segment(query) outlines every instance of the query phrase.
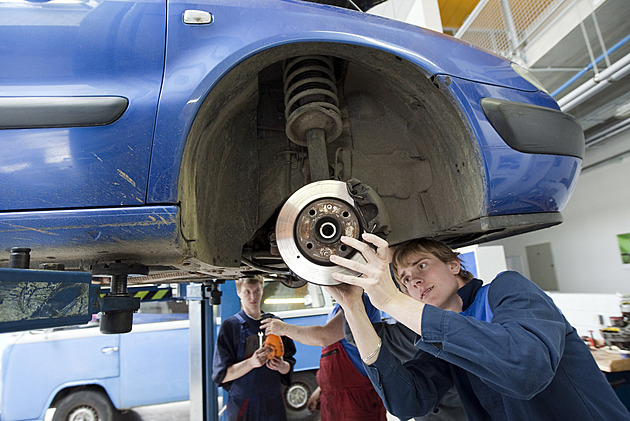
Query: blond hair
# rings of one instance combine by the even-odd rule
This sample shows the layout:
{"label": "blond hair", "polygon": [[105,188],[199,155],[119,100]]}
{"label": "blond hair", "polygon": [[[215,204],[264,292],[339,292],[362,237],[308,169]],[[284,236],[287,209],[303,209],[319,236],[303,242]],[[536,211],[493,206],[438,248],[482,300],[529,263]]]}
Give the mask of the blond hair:
{"label": "blond hair", "polygon": [[236,279],[235,282],[237,292],[240,291],[243,285],[255,284],[259,284],[262,289],[264,285],[264,281],[262,277],[258,275],[257,275],[253,277],[242,278]]}

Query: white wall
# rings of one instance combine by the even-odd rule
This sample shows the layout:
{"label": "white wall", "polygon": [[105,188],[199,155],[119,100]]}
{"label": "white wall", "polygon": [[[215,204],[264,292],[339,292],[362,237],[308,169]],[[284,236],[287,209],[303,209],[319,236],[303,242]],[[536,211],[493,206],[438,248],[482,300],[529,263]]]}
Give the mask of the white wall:
{"label": "white wall", "polygon": [[592,334],[595,339],[602,339],[600,329],[611,325],[609,317],[614,316],[621,317],[620,304],[620,297],[615,294],[589,293],[574,293],[548,292],[548,294],[553,300],[556,305],[562,312],[571,325],[575,328],[580,336],[589,336]]}
{"label": "white wall", "polygon": [[489,243],[503,245],[509,269],[512,262],[522,262],[522,273],[529,277],[529,270],[525,250],[526,246],[549,242],[551,246],[560,292],[630,293],[630,264],[623,265],[621,259],[616,236],[623,233],[630,233],[630,158],[624,158],[589,170],[581,174],[573,195],[562,213],[564,222],[558,226],[543,230]]}
{"label": "white wall", "polygon": [[[481,280],[486,284],[490,282],[500,273],[507,270],[506,260],[503,247],[498,245],[488,246],[490,245],[476,245],[459,248],[457,251],[463,254],[469,253],[473,253],[476,267],[476,277]],[[467,267],[466,267],[466,269],[472,269]]]}

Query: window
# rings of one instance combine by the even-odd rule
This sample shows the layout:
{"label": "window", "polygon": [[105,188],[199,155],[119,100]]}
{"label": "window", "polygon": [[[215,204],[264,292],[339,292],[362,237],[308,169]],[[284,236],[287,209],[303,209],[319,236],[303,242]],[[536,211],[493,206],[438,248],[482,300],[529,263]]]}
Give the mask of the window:
{"label": "window", "polygon": [[321,286],[309,283],[299,288],[290,288],[277,281],[267,281],[265,283],[261,309],[266,312],[274,313],[283,311],[321,308],[327,305],[326,304]]}

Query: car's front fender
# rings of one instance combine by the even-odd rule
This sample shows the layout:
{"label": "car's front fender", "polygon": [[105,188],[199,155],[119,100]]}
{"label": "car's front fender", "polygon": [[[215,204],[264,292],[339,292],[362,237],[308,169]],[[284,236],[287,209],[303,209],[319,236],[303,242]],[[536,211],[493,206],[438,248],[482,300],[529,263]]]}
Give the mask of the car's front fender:
{"label": "car's front fender", "polygon": [[[414,64],[428,77],[437,74],[451,75],[465,79],[522,90],[536,91],[534,87],[514,72],[506,60],[482,51],[454,38],[425,29],[375,16],[318,4],[269,0],[258,2],[168,2],[167,45],[164,80],[158,109],[147,197],[148,203],[175,203],[180,164],[186,140],[201,104],[221,78],[249,58],[288,45],[299,45],[311,43],[331,43],[365,47],[390,53]],[[187,25],[182,22],[183,12],[189,9],[201,9],[213,14],[213,23],[206,25]]]}

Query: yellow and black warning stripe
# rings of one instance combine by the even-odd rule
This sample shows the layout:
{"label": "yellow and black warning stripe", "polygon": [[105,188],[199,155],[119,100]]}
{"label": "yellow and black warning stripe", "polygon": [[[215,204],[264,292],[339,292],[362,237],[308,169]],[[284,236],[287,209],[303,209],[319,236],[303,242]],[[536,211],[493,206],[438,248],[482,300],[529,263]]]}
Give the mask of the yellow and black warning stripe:
{"label": "yellow and black warning stripe", "polygon": [[[127,293],[130,293],[132,297],[136,298],[140,298],[141,302],[156,301],[165,301],[173,299],[172,290],[171,288],[129,288]],[[108,290],[101,290],[100,296],[103,297],[110,291]]]}
{"label": "yellow and black warning stripe", "polygon": [[147,290],[139,291],[135,292],[133,296],[142,300],[140,301],[154,301],[167,300],[172,298],[172,290],[169,288],[162,288],[164,289],[152,290]]}

